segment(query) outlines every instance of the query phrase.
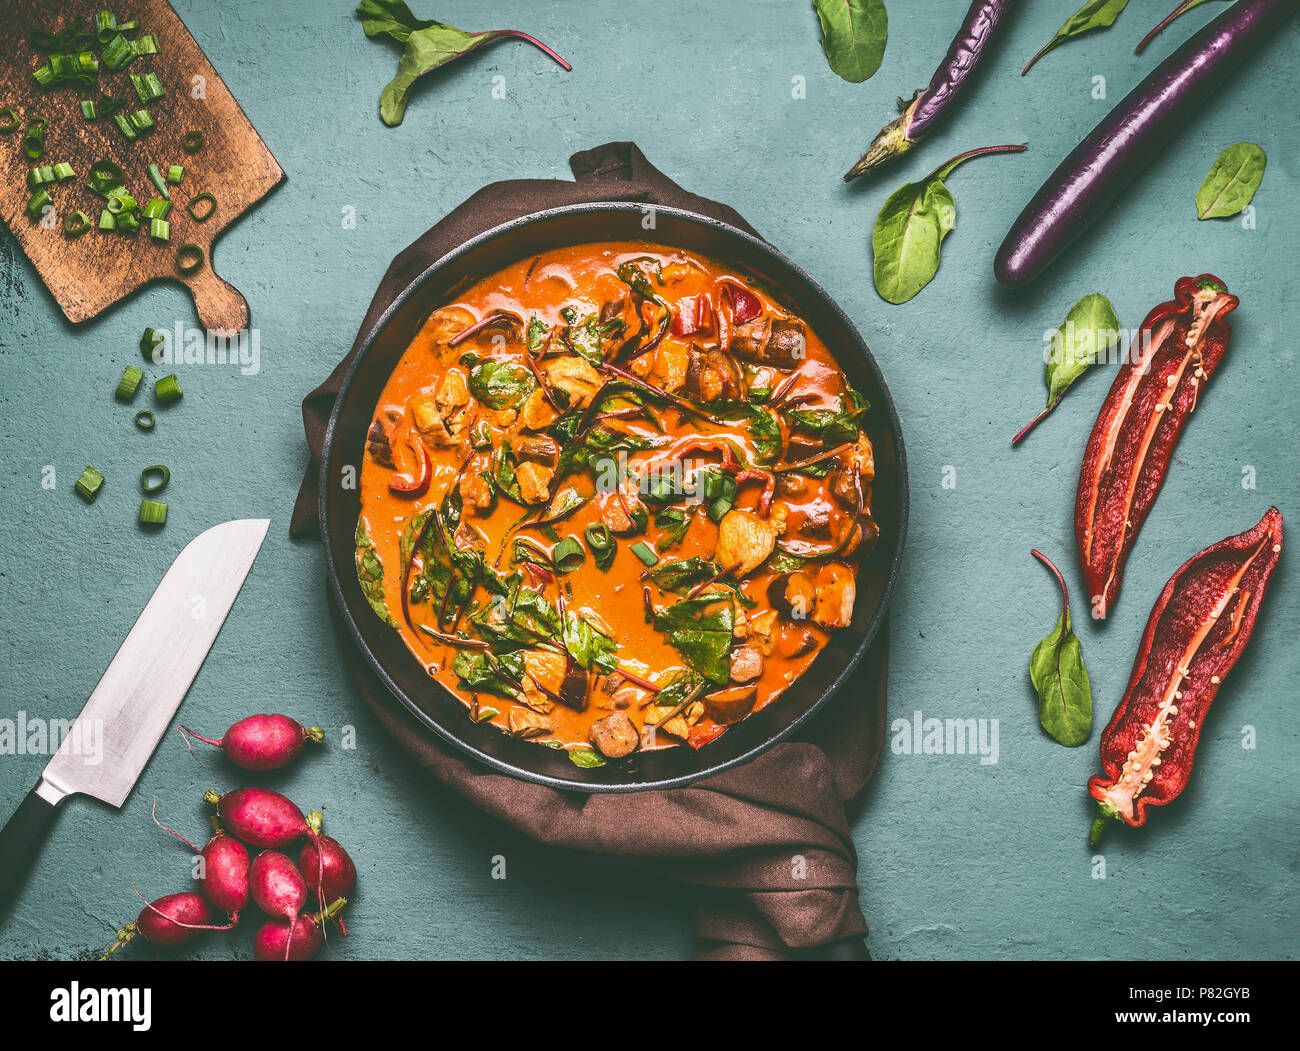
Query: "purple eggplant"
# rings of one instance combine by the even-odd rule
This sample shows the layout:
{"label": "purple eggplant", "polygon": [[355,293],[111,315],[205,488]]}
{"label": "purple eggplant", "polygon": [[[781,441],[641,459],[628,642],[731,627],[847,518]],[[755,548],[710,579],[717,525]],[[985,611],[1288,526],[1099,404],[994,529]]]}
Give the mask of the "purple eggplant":
{"label": "purple eggplant", "polygon": [[978,64],[998,23],[1013,0],[974,0],[942,63],[936,71],[928,87],[917,93],[909,104],[900,100],[901,115],[883,128],[869,146],[864,154],[843,178],[848,181],[911,149],[960,93]]}
{"label": "purple eggplant", "polygon": [[1266,41],[1274,37],[1285,21],[1300,10],[1300,0],[1240,0],[1175,51],[1103,119],[1060,165],[1023,210],[1000,247],[993,267],[998,282],[1009,287],[1020,287],[1038,277],[1160,152],[1162,145],[1177,132],[1195,124],[1199,112],[1231,70]]}

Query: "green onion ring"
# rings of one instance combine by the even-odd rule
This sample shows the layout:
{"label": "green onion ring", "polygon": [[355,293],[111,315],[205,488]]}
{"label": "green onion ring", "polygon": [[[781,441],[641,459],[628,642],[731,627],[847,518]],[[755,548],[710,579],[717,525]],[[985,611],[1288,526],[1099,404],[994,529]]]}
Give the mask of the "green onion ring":
{"label": "green onion ring", "polygon": [[[200,223],[206,222],[215,212],[217,208],[216,198],[209,192],[204,191],[194,196],[188,203],[186,207],[188,212],[195,222]],[[201,214],[195,210],[195,205],[201,202],[206,202],[210,206]]]}
{"label": "green onion ring", "polygon": [[19,128],[21,123],[15,110],[11,106],[7,106],[0,110],[0,116],[3,120],[0,124],[0,133],[11,133]]}
{"label": "green onion ring", "polygon": [[147,431],[154,429],[156,423],[155,414],[150,410],[146,409],[138,412],[135,417],[135,425],[141,429]]}
{"label": "green onion ring", "polygon": [[188,276],[199,270],[203,265],[205,256],[202,249],[194,243],[184,243],[177,249],[176,258],[177,269],[183,275]]}
{"label": "green onion ring", "polygon": [[79,210],[66,214],[63,223],[63,229],[66,236],[70,238],[76,238],[87,232],[90,228],[90,218],[83,212]]}
{"label": "green onion ring", "polygon": [[186,131],[182,141],[182,147],[186,153],[195,154],[204,146],[204,137],[202,132],[198,130]]}
{"label": "green onion ring", "polygon": [[149,500],[141,500],[139,515],[139,521],[142,525],[155,526],[162,526],[166,522],[168,506],[166,502]]}
{"label": "green onion ring", "polygon": [[585,552],[581,544],[576,538],[569,536],[559,541],[552,550],[551,556],[554,567],[557,572],[565,573],[574,571],[581,567],[585,560]]}
{"label": "green onion ring", "polygon": [[[144,469],[141,476],[141,484],[143,492],[150,494],[158,492],[165,488],[170,479],[170,470],[164,465],[155,465]],[[159,476],[156,484],[151,484],[151,476]]]}

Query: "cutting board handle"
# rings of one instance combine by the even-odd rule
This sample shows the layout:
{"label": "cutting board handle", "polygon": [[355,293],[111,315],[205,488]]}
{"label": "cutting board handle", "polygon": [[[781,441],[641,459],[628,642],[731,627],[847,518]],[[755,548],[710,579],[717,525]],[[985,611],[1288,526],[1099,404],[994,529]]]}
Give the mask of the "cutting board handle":
{"label": "cutting board handle", "polygon": [[207,331],[231,331],[247,329],[251,314],[244,295],[214,272],[210,258],[197,272],[185,279],[193,297],[199,319]]}

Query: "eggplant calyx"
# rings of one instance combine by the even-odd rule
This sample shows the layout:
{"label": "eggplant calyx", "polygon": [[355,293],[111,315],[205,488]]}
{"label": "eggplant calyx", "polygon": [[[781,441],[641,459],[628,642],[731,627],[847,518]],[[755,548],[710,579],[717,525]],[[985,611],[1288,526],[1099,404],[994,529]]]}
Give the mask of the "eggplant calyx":
{"label": "eggplant calyx", "polygon": [[916,104],[915,99],[902,114],[882,128],[863,155],[844,176],[844,181],[849,181],[910,150],[913,145],[907,134]]}

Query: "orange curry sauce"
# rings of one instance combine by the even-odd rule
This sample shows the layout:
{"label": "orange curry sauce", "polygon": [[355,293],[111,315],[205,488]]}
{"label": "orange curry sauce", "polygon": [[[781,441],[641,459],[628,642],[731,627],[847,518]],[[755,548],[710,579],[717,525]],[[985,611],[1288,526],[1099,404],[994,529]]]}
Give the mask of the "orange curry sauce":
{"label": "orange curry sauce", "polygon": [[431,314],[397,365],[379,399],[361,474],[358,571],[366,596],[435,679],[465,701],[471,717],[519,737],[568,749],[575,762],[591,766],[648,748],[706,745],[739,719],[771,702],[807,668],[833,631],[851,621],[858,558],[873,546],[878,532],[870,515],[871,445],[859,425],[867,404],[851,389],[823,343],[762,290],[710,258],[647,243],[595,243],[559,249],[510,265]]}

